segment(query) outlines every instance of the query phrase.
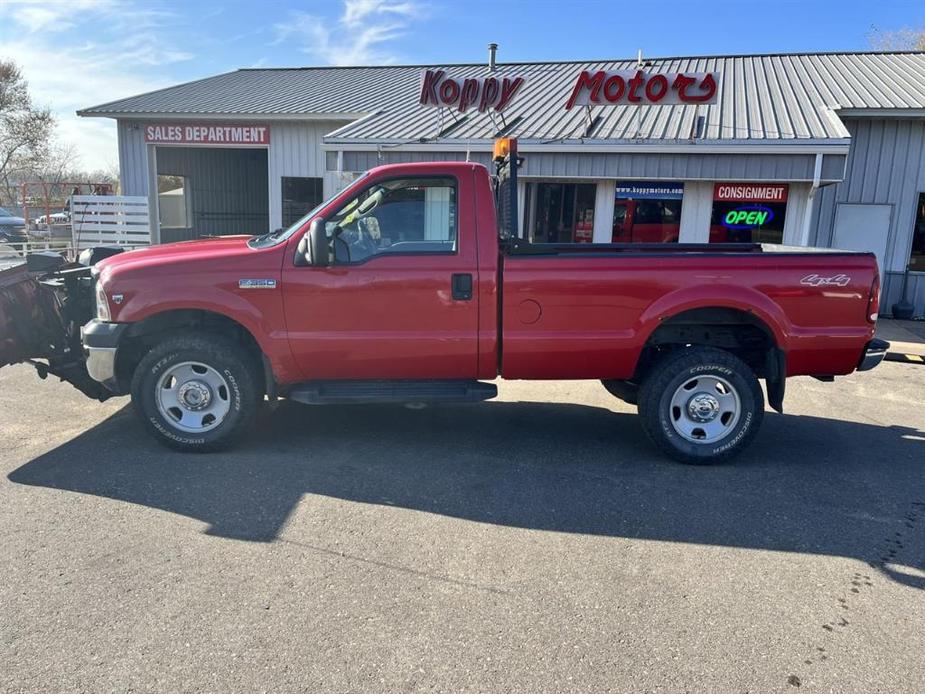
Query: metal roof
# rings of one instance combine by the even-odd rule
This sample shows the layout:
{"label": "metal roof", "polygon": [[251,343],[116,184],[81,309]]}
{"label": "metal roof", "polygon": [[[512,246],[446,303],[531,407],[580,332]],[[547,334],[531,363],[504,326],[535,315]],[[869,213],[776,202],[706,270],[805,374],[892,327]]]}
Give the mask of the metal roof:
{"label": "metal roof", "polygon": [[[357,120],[327,135],[326,143],[430,141],[462,143],[490,139],[506,126],[507,133],[528,142],[559,143],[576,141],[601,143],[687,141],[694,137],[697,115],[706,118],[698,139],[722,143],[755,142],[798,143],[848,141],[849,133],[836,114],[844,110],[905,110],[922,112],[925,107],[925,52],[871,52],[653,58],[644,60],[648,72],[720,72],[720,97],[715,105],[595,106],[591,115],[602,117],[588,138],[584,137],[589,121],[585,108],[563,109],[580,70],[632,70],[637,60],[500,64],[493,74],[485,64],[438,66],[425,65],[341,68],[244,69],[86,109],[80,115],[124,117],[188,116],[245,117],[351,117]],[[421,72],[429,67],[445,68],[454,77],[522,75],[526,81],[503,115],[470,111],[464,120],[437,139],[455,120],[445,109],[422,108],[418,103]]]}

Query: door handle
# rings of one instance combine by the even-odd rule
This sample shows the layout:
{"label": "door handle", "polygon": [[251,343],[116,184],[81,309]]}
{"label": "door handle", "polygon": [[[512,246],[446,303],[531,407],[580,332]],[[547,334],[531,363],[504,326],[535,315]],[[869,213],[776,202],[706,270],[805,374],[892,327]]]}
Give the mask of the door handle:
{"label": "door handle", "polygon": [[472,299],[473,291],[473,281],[472,274],[466,273],[457,273],[452,275],[452,298],[455,300],[467,301]]}

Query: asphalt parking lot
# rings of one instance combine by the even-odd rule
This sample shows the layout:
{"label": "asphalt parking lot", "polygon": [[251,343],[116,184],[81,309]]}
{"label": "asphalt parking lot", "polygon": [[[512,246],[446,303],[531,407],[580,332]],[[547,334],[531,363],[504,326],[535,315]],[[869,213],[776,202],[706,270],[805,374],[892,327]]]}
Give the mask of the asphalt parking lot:
{"label": "asphalt parking lot", "polygon": [[147,439],[125,399],[93,404],[66,384],[38,380],[25,366],[0,370],[0,534],[0,689],[5,692],[581,691],[610,692],[923,692],[925,685],[925,367],[888,363],[829,385],[802,378],[788,383],[787,415],[768,414],[754,446],[732,465],[696,469],[666,461],[645,441],[630,407],[611,398],[598,383],[504,383],[501,402],[425,409],[280,405],[239,449],[220,455],[188,457],[166,451]]}

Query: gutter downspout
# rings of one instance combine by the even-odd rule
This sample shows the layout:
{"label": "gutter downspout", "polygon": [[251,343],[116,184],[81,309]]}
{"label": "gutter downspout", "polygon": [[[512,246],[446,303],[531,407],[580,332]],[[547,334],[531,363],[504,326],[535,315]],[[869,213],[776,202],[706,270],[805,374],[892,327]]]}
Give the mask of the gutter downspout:
{"label": "gutter downspout", "polygon": [[813,180],[806,202],[801,232],[800,245],[805,246],[809,246],[810,225],[811,225],[813,205],[815,195],[820,186],[823,158],[823,153],[820,152],[815,154],[815,160]]}

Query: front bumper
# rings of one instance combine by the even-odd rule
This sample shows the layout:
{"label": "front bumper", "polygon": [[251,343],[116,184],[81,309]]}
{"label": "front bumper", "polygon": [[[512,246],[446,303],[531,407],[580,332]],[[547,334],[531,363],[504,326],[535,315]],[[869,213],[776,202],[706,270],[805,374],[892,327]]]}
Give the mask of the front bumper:
{"label": "front bumper", "polygon": [[872,369],[881,363],[886,355],[890,347],[890,343],[876,338],[868,342],[857,367],[857,371],[864,371]]}
{"label": "front bumper", "polygon": [[81,341],[85,353],[87,370],[91,378],[101,383],[114,393],[120,391],[116,370],[117,353],[119,342],[129,324],[125,323],[113,323],[105,322],[93,319],[81,328]]}

